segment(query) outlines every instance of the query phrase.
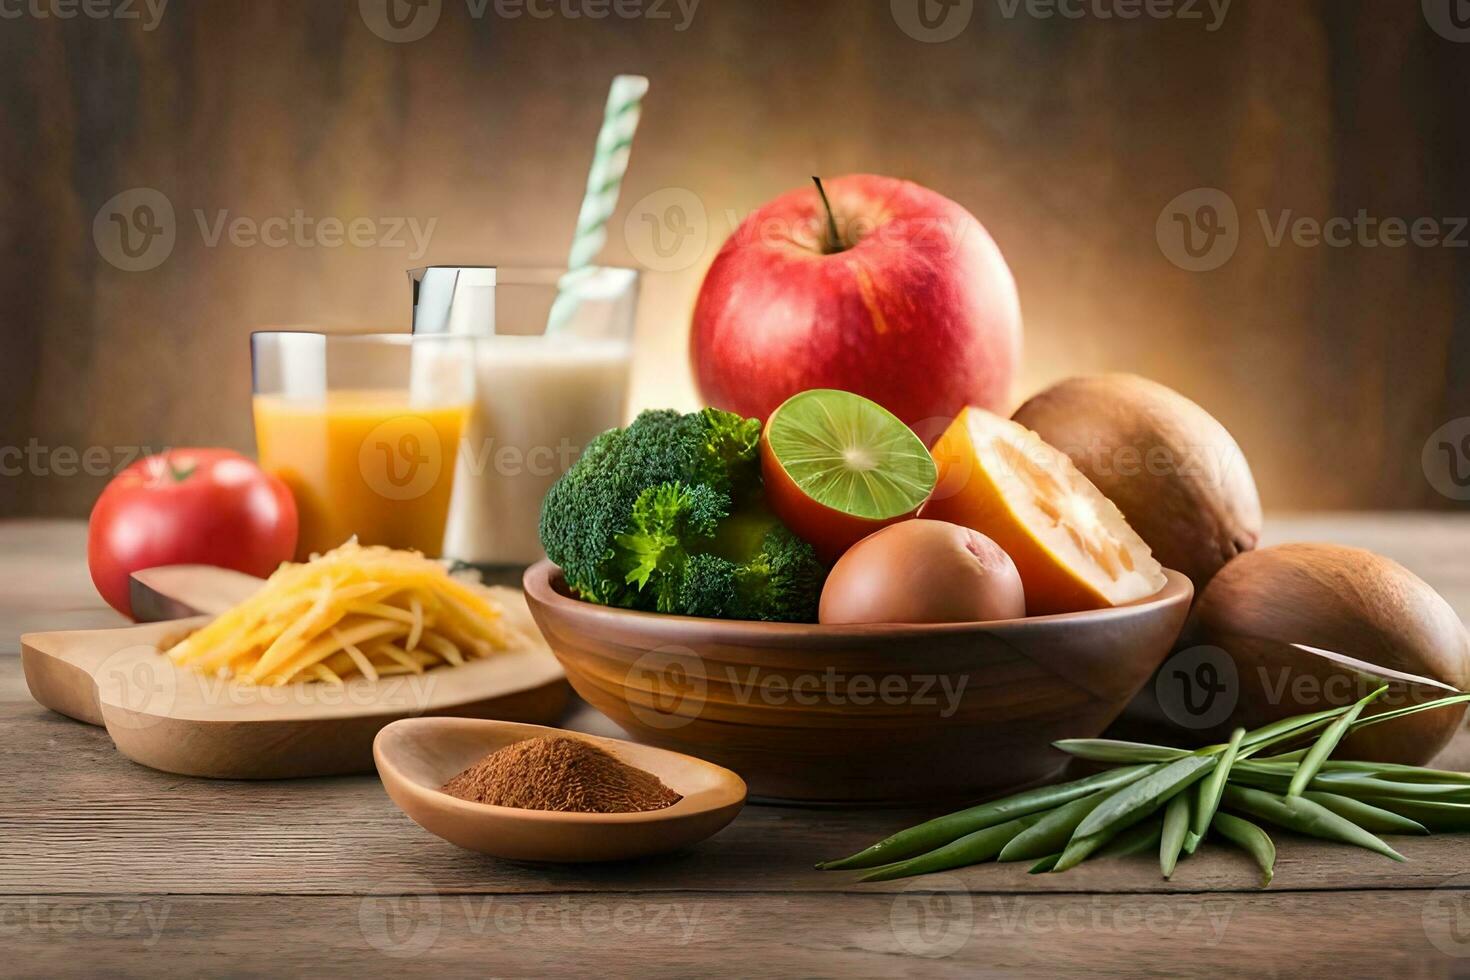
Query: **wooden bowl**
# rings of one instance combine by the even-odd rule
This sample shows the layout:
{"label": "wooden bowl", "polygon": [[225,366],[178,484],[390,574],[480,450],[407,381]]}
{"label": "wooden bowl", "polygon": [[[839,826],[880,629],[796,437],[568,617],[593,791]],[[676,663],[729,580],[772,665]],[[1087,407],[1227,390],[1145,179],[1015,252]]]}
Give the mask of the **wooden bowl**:
{"label": "wooden bowl", "polygon": [[[374,758],[388,795],[415,822],[433,834],[469,850],[515,860],[559,862],[592,862],[630,859],[676,850],[706,839],[730,823],[744,805],[746,784],[734,772],[689,756],[624,741],[570,733],[542,726],[459,718],[416,718],[394,722],[380,731],[373,745]],[[664,809],[627,813],[589,813],[530,810],[465,801],[441,792],[438,787],[488,754],[515,742],[542,736],[567,736],[594,743],[628,764],[653,774],[684,798]]]}
{"label": "wooden bowl", "polygon": [[572,598],[557,567],[544,560],[526,571],[523,588],[532,614],[576,691],[640,741],[709,758],[740,773],[760,799],[816,803],[855,802],[892,803],[969,798],[1054,776],[1066,759],[1049,744],[1058,738],[1097,736],[1115,719],[1171,650],[1186,617],[1193,591],[1187,576],[1168,570],[1166,586],[1154,597],[1111,609],[986,623],[829,626],[706,619],[615,609]]}

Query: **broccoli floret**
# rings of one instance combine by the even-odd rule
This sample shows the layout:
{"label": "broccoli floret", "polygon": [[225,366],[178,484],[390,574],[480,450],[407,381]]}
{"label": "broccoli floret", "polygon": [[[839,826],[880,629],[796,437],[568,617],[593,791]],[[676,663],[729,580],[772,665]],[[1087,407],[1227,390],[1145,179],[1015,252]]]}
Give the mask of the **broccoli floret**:
{"label": "broccoli floret", "polygon": [[795,622],[813,622],[826,571],[817,561],[810,545],[801,540],[772,517],[765,533],[757,539],[757,549],[740,558],[707,552],[692,556],[679,583],[678,603],[685,614],[726,618]]}
{"label": "broccoli floret", "polygon": [[636,609],[730,618],[812,621],[825,572],[810,546],[793,535],[766,510],[761,499],[758,451],[759,421],[708,408],[700,413],[644,412],[627,428],[601,434],[546,496],[541,519],[541,539],[549,557],[562,567],[569,585],[585,600]]}
{"label": "broccoli floret", "polygon": [[813,547],[779,523],[774,523],[762,540],[760,551],[749,561],[736,568],[736,592],[740,599],[738,618],[799,622],[815,621],[817,607],[827,570],[817,561]]}

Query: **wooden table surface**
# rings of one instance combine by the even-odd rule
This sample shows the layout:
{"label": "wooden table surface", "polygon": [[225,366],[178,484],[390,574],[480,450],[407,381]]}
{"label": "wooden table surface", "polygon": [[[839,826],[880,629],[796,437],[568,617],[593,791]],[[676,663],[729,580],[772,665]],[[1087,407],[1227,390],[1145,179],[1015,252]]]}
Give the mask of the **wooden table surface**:
{"label": "wooden table surface", "polygon": [[[163,972],[274,975],[309,970],[323,974],[625,975],[854,976],[1155,974],[1380,976],[1470,974],[1470,835],[1396,841],[1409,863],[1396,864],[1359,850],[1282,836],[1275,883],[1261,892],[1248,859],[1225,848],[1207,848],[1165,883],[1147,858],[1094,862],[1062,875],[1028,877],[1021,866],[984,866],[911,881],[869,885],[809,869],[813,859],[847,853],[922,816],[922,811],[800,809],[750,805],[728,829],[695,849],[658,860],[618,866],[532,868],[463,852],[417,828],[391,804],[374,777],[253,783],[197,780],[147,770],[116,755],[105,733],[48,712],[30,700],[16,655],[21,631],[117,625],[90,587],[83,556],[84,527],[74,522],[0,522],[0,926],[1,974],[153,976]],[[1272,520],[1269,540],[1335,540],[1369,547],[1402,561],[1444,592],[1464,617],[1470,610],[1470,516],[1332,515]],[[1461,736],[1440,764],[1470,763],[1470,736]]]}

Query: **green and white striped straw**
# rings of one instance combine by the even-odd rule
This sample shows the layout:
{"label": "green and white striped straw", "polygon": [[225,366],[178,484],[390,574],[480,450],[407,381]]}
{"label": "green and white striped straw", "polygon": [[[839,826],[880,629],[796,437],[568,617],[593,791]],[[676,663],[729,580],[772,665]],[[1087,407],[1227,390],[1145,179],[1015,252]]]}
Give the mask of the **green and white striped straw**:
{"label": "green and white striped straw", "polygon": [[551,310],[547,327],[548,335],[560,331],[571,318],[580,302],[581,289],[594,270],[593,263],[607,240],[607,225],[616,208],[641,110],[642,100],[649,87],[648,78],[636,75],[618,75],[612,81],[569,257],[568,270],[558,282],[559,291]]}

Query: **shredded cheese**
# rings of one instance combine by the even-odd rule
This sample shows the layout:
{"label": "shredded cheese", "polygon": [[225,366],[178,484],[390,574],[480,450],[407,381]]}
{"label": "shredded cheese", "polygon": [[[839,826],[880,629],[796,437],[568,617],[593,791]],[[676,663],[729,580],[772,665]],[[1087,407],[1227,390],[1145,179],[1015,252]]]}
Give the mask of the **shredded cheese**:
{"label": "shredded cheese", "polygon": [[282,565],[257,593],[166,651],[177,665],[261,685],[282,685],[302,680],[338,684],[355,675],[375,680],[382,676],[422,672],[442,665],[457,665],[510,648],[517,636],[504,622],[502,609],[481,589],[451,577],[441,565],[415,552],[360,546],[353,540],[306,563]]}

